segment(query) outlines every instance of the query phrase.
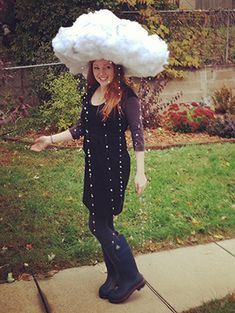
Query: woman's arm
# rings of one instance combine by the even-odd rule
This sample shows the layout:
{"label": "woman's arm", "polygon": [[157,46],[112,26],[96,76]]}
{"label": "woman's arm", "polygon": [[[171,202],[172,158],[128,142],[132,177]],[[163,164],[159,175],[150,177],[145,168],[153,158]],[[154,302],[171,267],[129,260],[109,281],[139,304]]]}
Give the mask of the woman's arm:
{"label": "woman's arm", "polygon": [[135,184],[136,192],[139,194],[143,193],[144,190],[146,186],[147,182],[147,181],[144,170],[144,151],[135,151],[136,161],[136,167]]}
{"label": "woman's arm", "polygon": [[72,135],[69,129],[65,131],[53,135],[47,136],[42,136],[36,139],[34,143],[31,147],[31,150],[38,152],[39,152],[45,149],[48,145],[64,141],[68,141],[73,139]]}
{"label": "woman's arm", "polygon": [[138,98],[135,96],[126,100],[125,107],[125,112],[131,132],[133,144],[133,147],[135,151],[136,161],[136,168],[135,183],[136,193],[141,194],[144,190],[146,186],[147,180],[144,171],[144,138],[143,127],[141,117],[141,113],[140,104]]}

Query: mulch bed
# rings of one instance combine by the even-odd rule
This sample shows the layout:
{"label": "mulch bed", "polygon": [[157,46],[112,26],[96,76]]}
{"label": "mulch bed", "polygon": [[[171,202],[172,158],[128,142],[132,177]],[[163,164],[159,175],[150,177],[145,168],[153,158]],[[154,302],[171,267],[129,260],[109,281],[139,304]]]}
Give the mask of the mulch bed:
{"label": "mulch bed", "polygon": [[[177,133],[159,128],[157,129],[148,129],[144,131],[145,141],[145,145],[146,149],[165,149],[173,147],[178,147],[191,144],[207,144],[214,143],[235,142],[235,138],[224,138],[217,136],[211,136],[206,133]],[[3,140],[21,142],[28,144],[32,144],[35,139],[42,135],[48,135],[48,132],[41,133],[35,132],[31,132],[23,137],[14,137],[6,136],[2,137]],[[71,140],[73,141],[59,143],[52,146],[59,149],[72,148],[82,148],[83,139],[78,140]],[[128,130],[126,133],[127,144],[130,149],[132,147],[132,143],[131,134]]]}

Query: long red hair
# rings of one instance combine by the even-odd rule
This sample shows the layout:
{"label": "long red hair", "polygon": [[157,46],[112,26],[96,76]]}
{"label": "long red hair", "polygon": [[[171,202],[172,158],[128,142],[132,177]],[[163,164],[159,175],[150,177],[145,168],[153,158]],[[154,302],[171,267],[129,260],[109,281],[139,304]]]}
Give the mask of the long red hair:
{"label": "long red hair", "polygon": [[[105,101],[105,105],[103,107],[101,111],[103,115],[103,120],[107,120],[108,117],[111,112],[115,106],[119,111],[120,109],[119,103],[123,95],[124,90],[127,85],[127,83],[124,74],[124,69],[122,65],[118,65],[112,62],[112,63],[114,67],[114,77],[111,83],[107,85],[107,90],[104,96]],[[87,77],[88,89],[97,86],[98,88],[99,84],[96,80],[93,73],[93,65],[94,61],[90,61],[89,64]]]}

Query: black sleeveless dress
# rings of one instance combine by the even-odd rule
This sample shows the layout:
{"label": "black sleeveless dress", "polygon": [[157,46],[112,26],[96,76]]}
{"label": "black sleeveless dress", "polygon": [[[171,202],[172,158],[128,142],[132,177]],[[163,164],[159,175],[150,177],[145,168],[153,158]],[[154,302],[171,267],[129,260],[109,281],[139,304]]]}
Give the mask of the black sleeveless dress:
{"label": "black sleeveless dress", "polygon": [[114,108],[106,121],[102,121],[102,116],[101,111],[104,104],[97,106],[91,105],[91,98],[95,89],[89,90],[83,101],[83,105],[80,119],[77,125],[70,128],[70,131],[74,139],[84,136],[83,147],[85,154],[85,167],[83,197],[83,202],[89,211],[98,216],[117,215],[122,211],[124,202],[125,192],[128,182],[130,174],[130,157],[127,148],[125,136],[125,132],[131,124],[131,129],[134,149],[140,151],[144,151],[143,134],[143,129],[141,119],[140,108],[137,96],[130,88],[126,88],[121,104],[121,112]]}

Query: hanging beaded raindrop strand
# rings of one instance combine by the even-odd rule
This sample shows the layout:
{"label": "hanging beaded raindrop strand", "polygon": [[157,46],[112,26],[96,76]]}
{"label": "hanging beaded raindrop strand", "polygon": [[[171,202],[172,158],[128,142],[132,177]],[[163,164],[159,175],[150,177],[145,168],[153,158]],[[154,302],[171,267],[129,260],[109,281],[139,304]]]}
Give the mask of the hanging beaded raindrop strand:
{"label": "hanging beaded raindrop strand", "polygon": [[[109,152],[109,143],[107,131],[107,123],[104,121],[103,123],[104,135],[105,151],[106,159],[107,163],[106,161],[108,172],[107,170],[109,188],[110,198],[112,213],[112,215],[114,215],[113,213],[115,209],[114,200],[114,191],[112,175],[112,171]],[[115,244],[115,235],[116,235],[113,231],[112,236],[113,234],[112,243],[113,244]]]}
{"label": "hanging beaded raindrop strand", "polygon": [[[141,100],[142,102],[142,97],[146,97],[146,94],[144,94],[144,90],[145,86],[144,87],[145,82],[146,82],[144,78],[141,77],[140,79],[141,81],[140,85],[141,87],[140,94],[143,96],[139,99],[140,107],[140,119],[142,123],[143,118],[142,113],[142,104]],[[149,121],[146,121],[146,123],[149,123]],[[141,125],[137,126],[140,127],[140,126]]]}
{"label": "hanging beaded raindrop strand", "polygon": [[[123,182],[123,170],[122,155],[123,157],[122,150],[122,123],[121,114],[121,110],[119,110],[118,113],[118,123],[119,141],[119,176],[120,194],[120,198],[123,198],[123,187],[124,189]],[[120,75],[121,69],[122,68],[118,67],[118,81],[119,85],[118,90],[119,88],[119,94],[117,95],[121,96],[121,86]]]}
{"label": "hanging beaded raindrop strand", "polygon": [[[134,146],[136,147],[138,144],[139,140],[138,136],[139,138],[139,130],[141,127],[143,117],[142,116],[142,111],[141,106],[142,108],[141,104],[141,100],[140,98],[139,105],[139,116],[138,127],[137,125],[138,129],[136,133],[134,133]],[[142,87],[143,79],[143,78],[141,78],[141,85]]]}
{"label": "hanging beaded raindrop strand", "polygon": [[87,146],[87,153],[88,161],[87,159],[88,167],[89,182],[90,188],[91,204],[92,208],[91,212],[92,216],[92,224],[94,233],[96,232],[95,223],[95,211],[94,196],[93,185],[92,174],[91,157],[91,153],[90,140],[88,128],[88,107],[87,109],[88,103],[88,94],[86,93],[84,101],[85,104],[83,108],[84,108],[85,115],[84,120],[85,118],[85,136],[84,140],[86,140]]}
{"label": "hanging beaded raindrop strand", "polygon": [[[109,183],[110,202],[112,213],[113,216],[114,214],[115,208],[114,193],[114,189],[112,175],[111,161],[109,151],[109,143],[107,131],[107,122],[105,121],[103,121],[104,138],[105,148],[106,163],[107,167],[108,185]],[[115,237],[116,235],[113,231],[112,236],[113,234],[112,243],[113,244],[115,244]],[[112,62],[109,63],[112,64]]]}

